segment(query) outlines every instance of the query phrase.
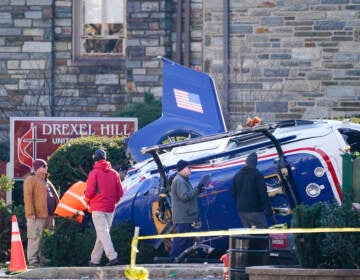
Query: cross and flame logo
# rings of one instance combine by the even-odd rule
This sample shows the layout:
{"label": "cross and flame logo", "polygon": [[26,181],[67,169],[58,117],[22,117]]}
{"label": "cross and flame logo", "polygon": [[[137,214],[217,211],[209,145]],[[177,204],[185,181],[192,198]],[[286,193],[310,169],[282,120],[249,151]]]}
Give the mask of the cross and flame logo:
{"label": "cross and flame logo", "polygon": [[45,142],[48,140],[44,139],[38,139],[37,136],[37,128],[32,122],[29,130],[23,134],[23,136],[18,138],[17,149],[17,153],[19,162],[24,165],[30,168],[31,170],[33,160],[36,159],[37,155],[37,143],[41,142]]}

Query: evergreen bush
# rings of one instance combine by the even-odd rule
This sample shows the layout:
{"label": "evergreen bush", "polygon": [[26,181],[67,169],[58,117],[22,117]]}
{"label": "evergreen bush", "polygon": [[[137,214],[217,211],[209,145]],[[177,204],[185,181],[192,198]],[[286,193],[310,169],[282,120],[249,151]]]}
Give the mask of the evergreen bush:
{"label": "evergreen bush", "polygon": [[107,153],[107,160],[111,162],[113,168],[118,170],[123,163],[125,158],[125,155],[123,145],[123,138],[115,137],[92,136],[84,137],[71,139],[65,144],[59,147],[51,157],[48,162],[49,170],[51,176],[49,178],[62,195],[74,182],[81,181],[86,181],[89,172],[92,168],[94,161],[92,157],[95,151],[100,148],[105,149]]}
{"label": "evergreen bush", "polygon": [[131,102],[126,104],[124,108],[120,111],[115,113],[114,116],[121,117],[138,117],[138,127],[139,129],[143,127],[161,117],[162,111],[162,104],[161,100],[155,98],[155,96],[151,93],[144,93],[144,102]]}
{"label": "evergreen bush", "polygon": [[[73,220],[57,217],[55,229],[54,231],[46,231],[44,235],[44,245],[42,248],[42,252],[48,260],[47,266],[87,266],[90,259],[90,255],[94,245],[96,237],[95,230],[90,221],[90,223],[81,224]],[[112,227],[110,232],[115,249],[118,253],[119,264],[130,265],[130,251],[133,234],[132,226],[127,223],[118,223]],[[163,253],[152,248],[152,246],[140,241],[138,245],[139,252],[136,259],[137,263],[152,263],[154,256]],[[100,264],[105,265],[108,261],[104,254]]]}
{"label": "evergreen bush", "polygon": [[11,240],[12,226],[12,215],[16,215],[21,236],[21,240],[23,245],[24,250],[26,253],[26,246],[27,242],[26,235],[26,221],[24,215],[24,210],[23,206],[16,206],[9,204],[5,204],[5,202],[0,199],[0,263],[4,263],[10,260]]}
{"label": "evergreen bush", "polygon": [[[340,233],[295,234],[296,255],[301,266],[307,268],[331,268],[335,269],[342,268],[360,268],[360,233]],[[294,209],[294,215],[292,221],[292,227],[297,228],[307,228],[360,227],[360,216],[349,205],[345,203],[341,206],[336,203],[319,202],[310,206],[300,205]]]}
{"label": "evergreen bush", "polygon": [[[318,233],[314,234],[295,234],[295,243],[297,259],[302,267],[307,267],[312,268],[317,267],[317,264],[322,262],[321,245],[321,241],[323,238],[323,233]],[[324,206],[324,203],[320,202],[311,206],[304,205],[302,204],[297,206],[294,210],[294,214],[292,220],[292,227],[299,228],[317,228],[321,226],[320,220],[321,210]]]}
{"label": "evergreen bush", "polygon": [[47,266],[83,266],[87,265],[90,258],[90,254],[95,241],[95,232],[92,228],[84,226],[76,221],[60,217],[56,217],[55,222],[55,227],[54,231],[45,231],[44,236],[44,245],[42,248],[42,252],[48,260]]}
{"label": "evergreen bush", "polygon": [[[321,246],[324,262],[319,264],[320,267],[333,268],[355,269],[360,269],[360,233],[351,232],[349,233],[325,233]],[[342,207],[334,204],[327,204],[323,209],[321,217],[321,223],[323,227],[349,227],[360,228],[360,216],[349,205],[344,203]]]}
{"label": "evergreen bush", "polygon": [[8,204],[7,206],[4,201],[0,199],[0,262],[4,262],[9,260],[10,258],[10,250],[11,230],[11,216],[10,212],[11,210]]}
{"label": "evergreen bush", "polygon": [[[24,209],[22,205],[16,206],[13,204],[6,204],[4,200],[0,197],[0,264],[10,260],[11,241],[12,227],[12,215],[16,215],[23,245],[24,249],[26,244],[26,225],[24,217]],[[13,189],[15,183],[9,176],[5,175],[0,175],[0,191],[9,191]]]}

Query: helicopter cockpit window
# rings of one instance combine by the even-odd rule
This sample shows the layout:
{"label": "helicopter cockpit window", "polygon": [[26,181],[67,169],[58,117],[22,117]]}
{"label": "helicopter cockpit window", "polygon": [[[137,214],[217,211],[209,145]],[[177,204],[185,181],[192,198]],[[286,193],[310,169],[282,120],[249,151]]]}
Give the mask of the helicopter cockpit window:
{"label": "helicopter cockpit window", "polygon": [[350,151],[351,153],[360,152],[360,131],[355,130],[347,128],[343,128],[339,129],[339,131],[341,134],[346,143],[350,146]]}

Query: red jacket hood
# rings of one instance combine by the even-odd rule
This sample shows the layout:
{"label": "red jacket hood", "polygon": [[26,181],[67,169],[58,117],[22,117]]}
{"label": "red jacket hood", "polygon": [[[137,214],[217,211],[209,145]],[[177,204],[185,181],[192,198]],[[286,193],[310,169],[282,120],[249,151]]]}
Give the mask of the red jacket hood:
{"label": "red jacket hood", "polygon": [[94,169],[101,169],[105,172],[108,172],[112,167],[110,162],[105,160],[100,160],[96,162],[95,163],[93,166]]}

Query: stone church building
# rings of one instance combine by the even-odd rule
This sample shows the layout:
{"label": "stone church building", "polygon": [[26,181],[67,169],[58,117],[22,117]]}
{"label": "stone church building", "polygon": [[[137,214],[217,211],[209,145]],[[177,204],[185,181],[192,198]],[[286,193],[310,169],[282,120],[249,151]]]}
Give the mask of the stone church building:
{"label": "stone church building", "polygon": [[286,119],[327,118],[360,115],[360,0],[135,0],[0,0],[0,141],[7,140],[9,133],[9,116],[110,117],[128,103],[142,101],[143,93],[150,92],[160,98],[162,94],[162,66],[158,56],[166,57],[186,66],[211,74],[215,82],[228,129],[233,129],[249,117],[258,116],[267,122]]}

